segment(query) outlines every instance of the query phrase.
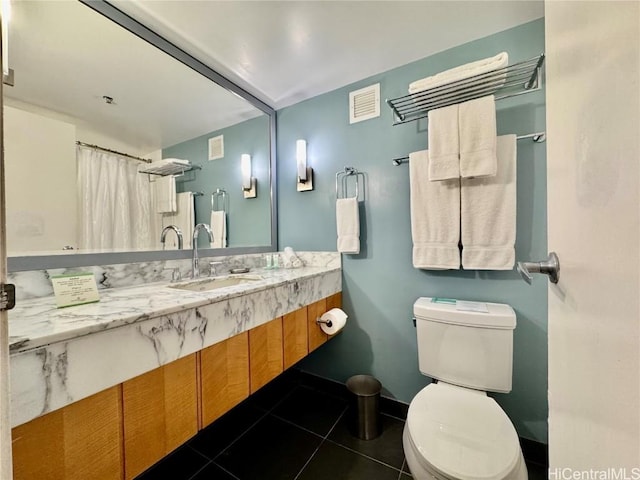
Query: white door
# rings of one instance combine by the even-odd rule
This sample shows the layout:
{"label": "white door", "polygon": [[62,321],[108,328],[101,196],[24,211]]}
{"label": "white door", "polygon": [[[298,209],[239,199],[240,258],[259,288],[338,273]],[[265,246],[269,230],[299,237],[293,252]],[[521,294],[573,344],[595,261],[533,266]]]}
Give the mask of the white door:
{"label": "white door", "polygon": [[550,478],[565,478],[574,471],[625,469],[627,477],[603,476],[573,478],[640,478],[640,238],[639,234],[640,206],[639,188],[640,178],[640,2],[545,1],[547,70],[546,71],[548,154],[548,250],[558,252],[561,266],[559,285],[549,288],[549,424]]}
{"label": "white door", "polygon": [[[11,433],[10,410],[9,381],[9,352],[8,315],[6,311],[0,311],[0,480],[12,479]],[[7,273],[6,234],[5,201],[5,191],[4,138],[2,100],[2,83],[0,79],[0,284],[6,283]],[[0,72],[2,72],[2,63],[0,59]]]}

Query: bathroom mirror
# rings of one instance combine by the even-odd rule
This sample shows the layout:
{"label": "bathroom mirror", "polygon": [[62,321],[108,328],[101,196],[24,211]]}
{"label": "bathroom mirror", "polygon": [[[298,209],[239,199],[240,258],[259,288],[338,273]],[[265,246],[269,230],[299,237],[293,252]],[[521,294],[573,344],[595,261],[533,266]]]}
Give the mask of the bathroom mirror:
{"label": "bathroom mirror", "polygon": [[[227,248],[205,252],[211,254],[234,254],[275,250],[276,224],[274,185],[275,130],[274,110],[104,1],[72,2],[31,1],[14,3],[9,31],[9,65],[14,71],[14,85],[4,87],[6,185],[9,267],[11,271],[189,257],[189,251],[161,251],[160,230],[172,221],[171,215],[160,214],[156,197],[165,177],[136,172],[147,165],[139,159],[158,160],[170,157],[188,160],[197,167],[176,176],[176,193],[193,192],[195,223],[211,223],[212,193],[225,190],[226,199],[216,198],[215,208],[226,210]],[[252,156],[252,176],[257,180],[257,197],[246,199],[242,188],[241,157],[244,153]],[[90,207],[83,200],[86,187],[116,191]],[[87,241],[81,238],[89,223],[112,238]],[[90,170],[80,164],[80,155],[92,157]],[[192,232],[184,231],[185,242],[188,246]],[[116,153],[77,144],[100,146]],[[209,248],[209,242],[199,241],[200,248]],[[144,207],[134,204],[144,195]],[[131,206],[121,207],[124,201],[133,202]]]}

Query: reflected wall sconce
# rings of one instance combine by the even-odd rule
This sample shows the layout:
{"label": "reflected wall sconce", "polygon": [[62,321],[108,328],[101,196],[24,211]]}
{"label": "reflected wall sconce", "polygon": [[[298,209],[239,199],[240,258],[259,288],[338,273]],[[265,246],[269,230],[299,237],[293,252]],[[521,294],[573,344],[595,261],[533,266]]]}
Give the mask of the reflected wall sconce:
{"label": "reflected wall sconce", "polygon": [[252,172],[251,163],[251,156],[248,154],[242,154],[241,157],[242,188],[243,190],[244,198],[256,198],[257,194],[257,182],[256,178],[251,176]]}
{"label": "reflected wall sconce", "polygon": [[306,141],[302,139],[296,141],[296,153],[297,175],[297,191],[301,192],[304,191],[309,191],[313,190],[313,169],[307,166],[307,148]]}

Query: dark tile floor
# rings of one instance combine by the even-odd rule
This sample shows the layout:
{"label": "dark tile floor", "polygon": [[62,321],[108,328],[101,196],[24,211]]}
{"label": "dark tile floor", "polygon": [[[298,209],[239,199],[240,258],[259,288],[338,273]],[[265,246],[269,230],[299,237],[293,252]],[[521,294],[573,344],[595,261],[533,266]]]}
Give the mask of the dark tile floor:
{"label": "dark tile floor", "polygon": [[[139,476],[137,480],[167,479],[176,480],[403,480],[412,478],[404,460],[401,438],[404,420],[386,413],[398,414],[398,407],[385,411],[383,403],[383,434],[374,440],[363,441],[351,435],[348,427],[347,402],[342,388],[315,381],[307,376],[289,370],[205,429],[184,445]],[[529,479],[536,480],[546,478],[544,467],[529,464]]]}

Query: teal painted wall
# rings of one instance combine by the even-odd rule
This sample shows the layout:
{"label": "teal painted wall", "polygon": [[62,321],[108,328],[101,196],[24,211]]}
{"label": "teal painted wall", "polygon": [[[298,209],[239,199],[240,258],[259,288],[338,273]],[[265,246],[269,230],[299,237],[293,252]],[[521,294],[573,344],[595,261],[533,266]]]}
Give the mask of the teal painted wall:
{"label": "teal painted wall", "polygon": [[[352,166],[366,173],[366,199],[361,206],[361,254],[343,256],[343,300],[350,320],[343,332],[304,360],[300,368],[341,382],[354,374],[369,373],[380,379],[388,396],[407,402],[430,381],[418,372],[416,334],[411,320],[413,303],[419,296],[441,296],[472,300],[509,303],[517,312],[517,326],[514,336],[513,391],[509,394],[494,394],[496,399],[511,418],[520,436],[547,443],[547,280],[538,276],[531,287],[521,280],[517,272],[455,271],[426,271],[413,269],[410,223],[408,165],[392,166],[390,160],[427,147],[427,126],[424,120],[393,127],[392,111],[383,103],[380,118],[349,125],[348,92],[380,82],[382,99],[405,95],[410,81],[507,50],[512,63],[533,57],[544,51],[544,21],[541,19],[437,54],[278,111],[278,153],[279,247],[291,246],[298,250],[336,250],[334,174],[345,166]],[[518,141],[518,194],[516,259],[523,260],[546,258],[546,163],[545,144]],[[543,91],[497,102],[498,133],[528,134],[545,129],[545,101]],[[297,193],[295,189],[295,141],[299,138],[307,139],[309,160],[315,172],[314,192]]]}
{"label": "teal painted wall", "polygon": [[[176,179],[176,187],[179,192],[189,191],[204,192],[203,196],[196,197],[195,202],[196,223],[210,224],[211,194],[218,188],[224,188],[229,196],[229,207],[227,219],[228,237],[228,246],[233,247],[267,245],[271,243],[269,172],[269,118],[265,115],[258,117],[163,149],[163,158],[182,158],[202,166],[201,170],[188,173]],[[258,183],[257,198],[244,199],[241,186],[240,156],[245,153],[251,154],[252,160],[252,172]],[[224,134],[224,158],[218,160],[208,161],[208,138]],[[202,234],[199,239],[199,246],[208,246],[208,240]]]}

